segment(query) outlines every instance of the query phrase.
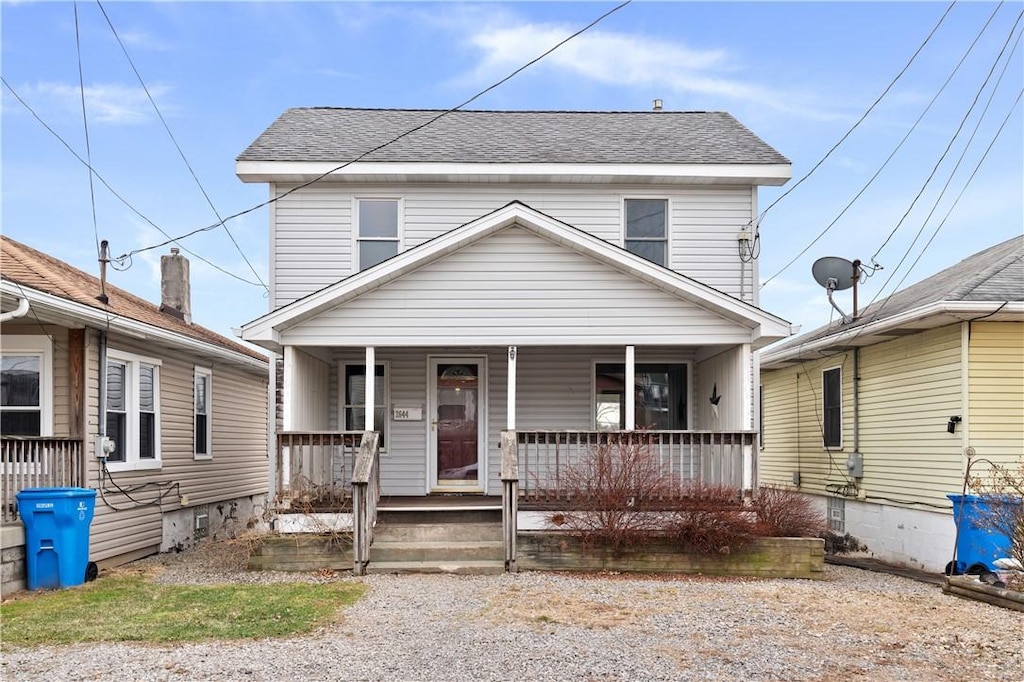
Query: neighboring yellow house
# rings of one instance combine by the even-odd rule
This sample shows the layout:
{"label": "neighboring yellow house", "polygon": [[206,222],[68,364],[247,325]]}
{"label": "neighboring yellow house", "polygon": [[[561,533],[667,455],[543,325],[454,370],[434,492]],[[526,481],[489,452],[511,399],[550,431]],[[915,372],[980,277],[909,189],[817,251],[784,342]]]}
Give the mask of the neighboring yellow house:
{"label": "neighboring yellow house", "polygon": [[833,530],[855,536],[879,560],[940,571],[952,557],[956,533],[947,494],[962,492],[968,454],[1006,465],[1024,457],[1024,238],[1016,237],[974,255],[865,309],[852,323],[834,323],[762,352],[761,363],[763,445],[759,462],[760,484],[792,485],[820,499]]}

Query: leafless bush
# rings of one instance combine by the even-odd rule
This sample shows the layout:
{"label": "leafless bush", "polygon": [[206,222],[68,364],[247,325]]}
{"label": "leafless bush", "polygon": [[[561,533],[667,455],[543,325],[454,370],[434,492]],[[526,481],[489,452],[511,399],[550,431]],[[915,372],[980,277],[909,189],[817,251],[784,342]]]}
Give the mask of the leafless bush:
{"label": "leafless bush", "polygon": [[1007,537],[1010,541],[1009,556],[1024,565],[1024,456],[1016,464],[1008,465],[992,464],[986,475],[974,478],[969,482],[971,491],[984,497],[984,504],[979,506],[978,525]]}
{"label": "leafless bush", "polygon": [[575,465],[567,468],[561,476],[559,495],[570,502],[571,511],[549,515],[549,522],[575,532],[586,544],[599,544],[620,551],[636,548],[653,535],[664,531],[664,519],[658,512],[676,492],[672,477],[664,475],[659,462],[642,443],[628,442],[624,443],[606,442],[595,446]]}
{"label": "leafless bush", "polygon": [[756,514],[759,534],[770,537],[818,537],[827,534],[829,529],[826,519],[814,506],[810,498],[794,489],[769,485],[760,487],[756,498],[751,505]]}

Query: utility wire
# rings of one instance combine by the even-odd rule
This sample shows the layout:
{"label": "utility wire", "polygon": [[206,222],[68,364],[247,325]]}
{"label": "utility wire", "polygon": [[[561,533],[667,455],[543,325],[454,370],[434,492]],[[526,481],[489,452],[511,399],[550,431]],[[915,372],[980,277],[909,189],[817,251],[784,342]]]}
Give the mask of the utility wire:
{"label": "utility wire", "polygon": [[78,13],[78,5],[77,1],[73,3],[77,61],[80,86],[81,106],[88,172],[90,200],[92,219],[97,253],[98,257],[100,253],[100,241],[97,218],[93,174],[91,168],[91,148],[88,121],[86,109],[84,77],[81,52],[81,48]]}
{"label": "utility wire", "polygon": [[442,111],[425,122],[412,128],[340,165],[261,203],[228,216],[218,223],[199,228],[159,244],[133,250],[119,257],[121,259],[146,251],[164,246],[171,242],[185,239],[201,232],[212,230],[224,223],[230,221],[277,202],[295,192],[315,184],[327,177],[431,125],[446,116],[467,106],[476,100],[505,83],[554,52],[564,45],[595,26],[608,17],[632,3],[633,0],[627,0],[609,10],[530,61],[516,69],[505,77],[452,108]]}
{"label": "utility wire", "polygon": [[[108,191],[137,216],[164,235],[170,237],[168,233],[135,207],[111,186],[95,168],[78,154],[65,139],[44,121],[38,114],[5,79],[1,74],[0,81],[12,94],[25,109],[83,165],[91,171],[95,177]],[[221,272],[244,283],[256,286],[262,286],[258,283],[250,281],[219,266],[182,245],[177,244],[186,252]],[[163,244],[178,243],[173,238]]]}
{"label": "utility wire", "polygon": [[[896,233],[896,232],[903,224],[910,212],[925,192],[925,190],[931,182],[943,161],[945,161],[950,149],[961,132],[974,111],[975,106],[977,105],[982,93],[988,85],[988,83],[992,78],[992,74],[995,73],[995,68],[999,65],[999,61],[1002,59],[1002,55],[1006,54],[1007,49],[1010,45],[1010,41],[1013,40],[1014,35],[1017,31],[1017,25],[1020,24],[1021,17],[1024,16],[1024,9],[1017,16],[1017,20],[1015,20],[1014,25],[999,51],[992,63],[992,67],[988,71],[978,90],[975,94],[970,106],[953,133],[941,154],[930,172],[918,192],[910,203],[903,215],[893,228],[889,235],[879,248],[871,258],[871,262],[875,262],[879,255]],[[903,257],[893,270],[893,274],[890,274],[886,284],[892,279],[896,272],[903,263],[909,253],[909,250],[913,248],[913,244],[917,241],[915,237]],[[1011,65],[1008,58],[1007,66]],[[999,81],[1003,77],[999,75]],[[981,124],[981,118],[977,123]],[[921,233],[919,230],[918,234],[920,237]],[[993,87],[993,95],[995,91]],[[1006,73],[1006,68],[1003,72]],[[924,224],[921,228],[924,229]],[[886,287],[883,284],[883,289]]]}
{"label": "utility wire", "polygon": [[[227,226],[193,168],[171,130],[113,24],[101,2],[97,0],[96,4],[99,8],[119,45],[124,55],[175,148],[217,219],[241,256],[263,288],[269,290]],[[76,10],[76,23],[77,21],[77,8]]]}
{"label": "utility wire", "polygon": [[926,179],[918,193],[914,198],[907,210],[882,244],[871,258],[873,263],[902,225],[932,179],[968,120],[1003,56],[1012,38],[1021,19],[1024,15],[1024,9],[1018,15],[1000,51],[981,85],[978,89],[970,105],[956,130]]}
{"label": "utility wire", "polygon": [[761,283],[761,289],[785,271],[804,255],[826,234],[830,231],[879,176],[913,133],[958,72],[979,41],[999,10],[1003,3],[1001,2],[995,9],[950,74],[907,132],[878,169],[838,214],[811,242],[774,274]]}
{"label": "utility wire", "polygon": [[771,209],[809,178],[856,129],[867,117],[895,85],[906,72],[933,37],[952,9],[957,4],[957,0],[953,0],[933,28],[902,69],[853,125],[809,171],[764,209],[758,217],[758,224]]}

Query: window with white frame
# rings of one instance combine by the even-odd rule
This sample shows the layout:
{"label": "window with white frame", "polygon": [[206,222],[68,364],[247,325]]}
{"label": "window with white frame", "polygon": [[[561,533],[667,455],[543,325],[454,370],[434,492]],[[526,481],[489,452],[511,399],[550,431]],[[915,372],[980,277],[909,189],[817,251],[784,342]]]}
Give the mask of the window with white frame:
{"label": "window with white frame", "polygon": [[52,379],[52,339],[45,335],[10,335],[4,337],[0,357],[0,432],[4,435],[33,436],[52,436],[52,402],[53,398]]}
{"label": "window with white frame", "polygon": [[[635,428],[662,430],[684,430],[688,428],[687,385],[687,365],[682,363],[636,363],[635,368],[634,393]],[[625,363],[595,363],[595,425],[602,430],[615,430],[625,428]]]}
{"label": "window with white frame", "polygon": [[362,271],[374,266],[396,255],[399,250],[399,222],[400,204],[399,199],[361,198],[356,200],[356,246],[358,262],[358,270]]}
{"label": "window with white frame", "polygon": [[663,199],[633,198],[624,200],[625,208],[624,245],[627,250],[648,260],[663,266],[668,266],[668,201]]}
{"label": "window with white frame", "polygon": [[208,459],[212,457],[212,426],[211,409],[212,387],[212,371],[206,368],[196,367],[194,381],[194,459]]}
{"label": "window with white frame", "polygon": [[[365,364],[353,364],[343,364],[342,375],[344,383],[344,405],[343,409],[344,431],[365,431],[366,368]],[[386,450],[388,423],[387,415],[388,395],[388,371],[386,363],[376,363],[375,368],[374,401],[374,430],[381,434],[380,442],[382,450]]]}
{"label": "window with white frame", "polygon": [[822,371],[822,425],[823,445],[827,448],[842,448],[842,371],[840,366]]}
{"label": "window with white frame", "polygon": [[106,436],[115,442],[115,451],[106,459],[113,469],[156,468],[160,467],[160,382],[159,377],[160,361],[120,351],[109,350],[106,369]]}

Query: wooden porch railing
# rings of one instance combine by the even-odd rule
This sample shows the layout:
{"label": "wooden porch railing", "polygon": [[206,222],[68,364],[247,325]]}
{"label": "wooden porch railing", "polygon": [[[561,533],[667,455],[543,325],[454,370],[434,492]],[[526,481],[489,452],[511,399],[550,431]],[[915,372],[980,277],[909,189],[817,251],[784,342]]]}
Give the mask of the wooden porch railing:
{"label": "wooden porch railing", "polygon": [[301,500],[312,505],[328,508],[345,506],[350,498],[353,468],[363,435],[363,431],[316,431],[310,432],[284,431],[277,434],[276,487],[278,500],[286,505]]}
{"label": "wooden porch railing", "polygon": [[501,431],[501,443],[502,461],[501,466],[503,521],[503,539],[505,568],[507,572],[517,572],[517,566],[516,562],[517,550],[519,479],[519,462],[516,431]]}
{"label": "wooden porch railing", "polygon": [[756,431],[715,432],[708,431],[515,431],[514,441],[517,454],[519,497],[530,502],[544,503],[561,501],[564,473],[601,446],[635,445],[644,448],[659,464],[661,471],[667,479],[679,485],[680,493],[688,484],[699,483],[732,487],[739,491],[754,485],[752,472],[756,471]]}
{"label": "wooden porch railing", "polygon": [[379,433],[372,431],[363,432],[353,471],[352,484],[353,531],[353,571],[355,575],[364,575],[369,559],[369,552],[373,539],[373,531],[377,518],[377,508],[380,496],[379,467]]}
{"label": "wooden porch railing", "polygon": [[51,487],[84,487],[86,480],[83,443],[80,439],[37,437],[21,437],[7,436],[0,439],[0,521],[5,524],[18,521],[16,497],[18,491],[28,488]]}

